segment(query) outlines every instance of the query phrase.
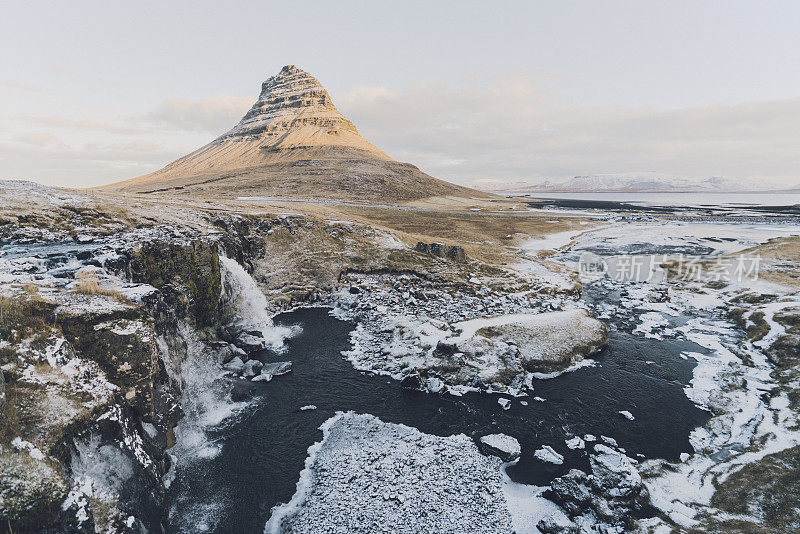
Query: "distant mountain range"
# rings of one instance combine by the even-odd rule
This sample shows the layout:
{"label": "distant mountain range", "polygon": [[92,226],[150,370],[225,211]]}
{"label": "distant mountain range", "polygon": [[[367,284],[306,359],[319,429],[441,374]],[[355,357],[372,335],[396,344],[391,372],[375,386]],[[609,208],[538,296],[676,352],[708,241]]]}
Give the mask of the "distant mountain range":
{"label": "distant mountain range", "polygon": [[720,177],[713,177],[700,180],[655,173],[631,173],[627,174],[602,174],[577,176],[563,181],[552,181],[548,180],[538,183],[522,182],[503,184],[485,188],[490,191],[507,193],[511,192],[526,193],[549,192],[673,192],[678,193],[717,192],[722,193],[755,191],[760,192],[800,192],[800,186],[789,189],[780,189],[773,187],[748,188],[733,180]]}

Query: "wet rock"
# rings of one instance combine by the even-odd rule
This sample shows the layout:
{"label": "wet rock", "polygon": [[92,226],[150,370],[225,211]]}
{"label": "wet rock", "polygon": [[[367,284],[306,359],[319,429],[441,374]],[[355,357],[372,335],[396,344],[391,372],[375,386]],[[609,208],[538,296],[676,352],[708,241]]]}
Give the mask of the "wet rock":
{"label": "wet rock", "polygon": [[234,354],[229,345],[226,345],[219,349],[216,355],[216,359],[219,363],[223,365],[228,363],[234,358]]}
{"label": "wet rock", "polygon": [[284,361],[282,362],[272,362],[264,364],[261,370],[260,376],[267,377],[265,380],[271,380],[275,376],[286,374],[292,370],[292,361]]}
{"label": "wet rock", "polygon": [[400,385],[401,389],[414,390],[423,390],[423,380],[419,373],[414,373],[406,376],[401,380]]}
{"label": "wet rock", "polygon": [[235,345],[247,352],[254,352],[263,349],[265,345],[265,341],[262,337],[253,335],[249,333],[243,333],[238,336],[234,342]]}
{"label": "wet rock", "polygon": [[232,372],[236,374],[241,374],[244,370],[245,366],[245,362],[244,362],[237,356],[232,358],[229,362],[222,366],[224,369]]}
{"label": "wet rock", "polygon": [[253,377],[257,375],[262,371],[263,365],[260,361],[256,360],[250,360],[244,364],[242,373],[245,377],[249,378]]}
{"label": "wet rock", "polygon": [[240,402],[248,400],[252,398],[256,391],[253,385],[243,381],[234,381],[231,388],[231,400],[234,402]]}
{"label": "wet rock", "polygon": [[234,356],[239,357],[243,361],[247,361],[248,357],[247,352],[233,344],[230,344],[229,347],[233,355]]}

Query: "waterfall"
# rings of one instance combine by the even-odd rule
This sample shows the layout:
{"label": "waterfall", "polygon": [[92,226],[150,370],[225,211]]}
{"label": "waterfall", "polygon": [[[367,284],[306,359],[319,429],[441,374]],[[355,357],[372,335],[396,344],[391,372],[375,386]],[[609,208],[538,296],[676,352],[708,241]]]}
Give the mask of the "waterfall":
{"label": "waterfall", "polygon": [[[230,382],[222,378],[225,374],[217,359],[216,351],[203,343],[195,331],[185,322],[178,322],[177,335],[170,339],[159,339],[159,350],[165,353],[165,361],[169,374],[182,385],[181,405],[184,415],[175,429],[176,445],[169,451],[174,463],[165,481],[169,485],[180,482],[183,474],[206,469],[210,460],[220,454],[223,445],[214,437],[221,435],[219,431],[236,420],[254,401],[235,402],[231,397]],[[222,304],[236,317],[235,324],[248,331],[258,331],[265,340],[266,347],[276,351],[285,349],[285,340],[299,331],[299,327],[276,326],[267,311],[268,301],[251,276],[234,260],[220,255],[220,263],[223,289],[221,297]],[[174,532],[198,532],[214,529],[229,496],[212,485],[204,488],[194,488],[192,492],[179,491],[176,499],[171,502],[169,515]]]}
{"label": "waterfall", "polygon": [[222,298],[236,310],[241,326],[253,330],[259,330],[266,343],[266,347],[276,351],[280,351],[285,348],[285,340],[298,334],[300,329],[296,326],[291,327],[275,326],[268,311],[269,305],[268,301],[255,281],[237,261],[224,256],[220,256],[220,261],[223,283],[223,293]]}
{"label": "waterfall", "polygon": [[185,458],[209,458],[219,454],[219,446],[208,439],[207,430],[219,425],[246,405],[234,402],[231,398],[229,386],[221,378],[224,374],[217,361],[214,352],[199,340],[195,332],[186,323],[179,323],[178,332],[186,347],[186,356],[180,364],[180,377],[182,385],[181,406],[184,414],[175,430],[177,441],[173,455]]}

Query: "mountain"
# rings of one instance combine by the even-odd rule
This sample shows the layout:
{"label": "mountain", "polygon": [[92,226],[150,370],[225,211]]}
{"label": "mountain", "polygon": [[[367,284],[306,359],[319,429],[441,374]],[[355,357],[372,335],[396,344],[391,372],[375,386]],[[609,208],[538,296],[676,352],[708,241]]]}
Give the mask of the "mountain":
{"label": "mountain", "polygon": [[413,165],[395,161],[361,136],[354,125],[337,110],[328,93],[316,78],[293,65],[286,65],[280,72],[263,83],[258,99],[236,126],[206,145],[150,174],[106,186],[102,189],[133,193],[150,193],[163,192],[215,196],[283,196],[371,201],[405,201],[437,196],[486,197],[485,193],[432,178]]}
{"label": "mountain", "polygon": [[631,173],[629,174],[604,174],[576,176],[570,179],[562,181],[544,181],[538,184],[524,183],[516,183],[492,188],[493,191],[536,193],[537,192],[743,192],[747,189],[732,180],[719,177],[697,180],[655,173]]}

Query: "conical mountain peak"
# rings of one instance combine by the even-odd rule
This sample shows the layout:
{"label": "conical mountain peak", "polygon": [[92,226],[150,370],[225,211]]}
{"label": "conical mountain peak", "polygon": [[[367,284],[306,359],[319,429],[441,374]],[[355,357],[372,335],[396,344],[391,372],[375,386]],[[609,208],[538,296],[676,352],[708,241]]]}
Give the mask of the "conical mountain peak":
{"label": "conical mountain peak", "polygon": [[470,196],[481,193],[432,178],[412,165],[394,161],[360,135],[354,125],[338,111],[327,91],[315,77],[294,65],[286,65],[275,75],[263,82],[258,98],[251,108],[232,129],[195,151],[150,174],[108,186],[116,190],[141,193],[170,192],[178,194],[271,195],[372,200],[409,200],[434,196]]}
{"label": "conical mountain peak", "polygon": [[[257,101],[234,128],[219,138],[257,136],[268,140],[271,136],[277,143],[281,136],[301,129],[313,134],[316,139],[307,146],[318,146],[326,143],[324,136],[319,136],[320,132],[309,132],[309,128],[324,129],[329,136],[339,136],[344,132],[358,136],[355,126],[336,109],[329,94],[316,78],[294,65],[287,65],[282,68],[280,73],[267,79],[263,84]],[[360,138],[359,146],[366,142]],[[329,144],[343,144],[337,141]]]}

